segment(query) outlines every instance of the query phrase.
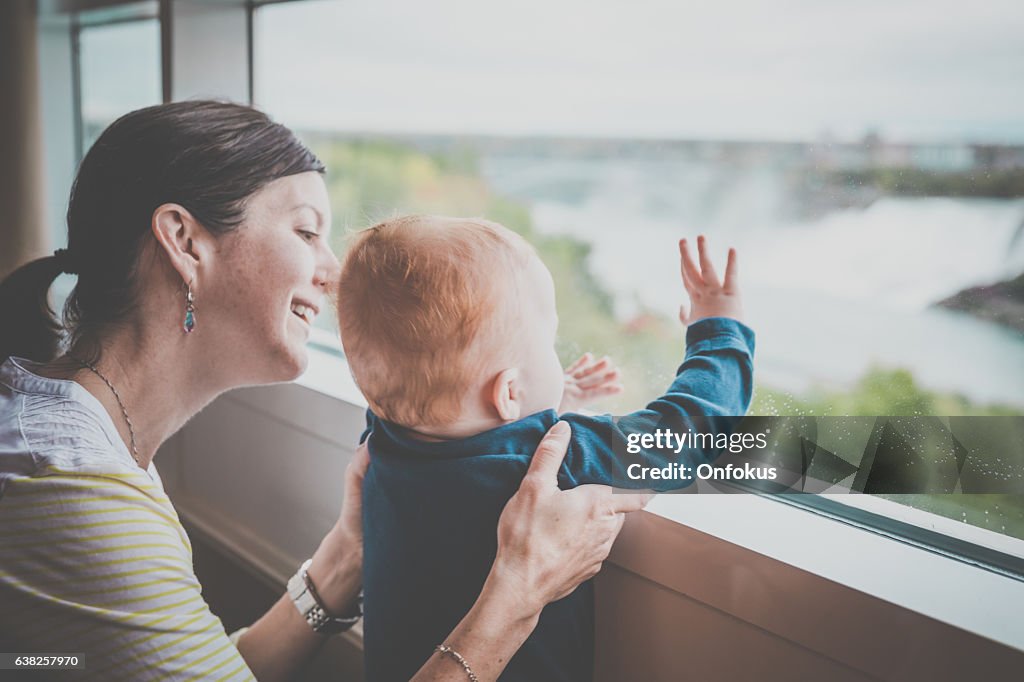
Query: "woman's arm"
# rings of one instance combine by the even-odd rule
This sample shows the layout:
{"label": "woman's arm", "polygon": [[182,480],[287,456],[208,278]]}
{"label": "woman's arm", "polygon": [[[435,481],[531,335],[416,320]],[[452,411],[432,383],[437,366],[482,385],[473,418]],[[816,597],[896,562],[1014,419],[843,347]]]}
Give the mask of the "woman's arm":
{"label": "woman's arm", "polygon": [[[643,508],[652,496],[647,493],[613,494],[609,487],[593,484],[562,492],[557,485],[557,473],[568,446],[572,430],[566,422],[558,422],[541,441],[519,490],[506,506],[499,521],[497,557],[478,600],[444,643],[464,658],[480,682],[496,679],[533,630],[544,606],[571,593],[578,585],[598,573],[622,525],[625,513]],[[464,668],[453,656],[435,652],[414,678],[413,682],[464,682],[470,678]]]}

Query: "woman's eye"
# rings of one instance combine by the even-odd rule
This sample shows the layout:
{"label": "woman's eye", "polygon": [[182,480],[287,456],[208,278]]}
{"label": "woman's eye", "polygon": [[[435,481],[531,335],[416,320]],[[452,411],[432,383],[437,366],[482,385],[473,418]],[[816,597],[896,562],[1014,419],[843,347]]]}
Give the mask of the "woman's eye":
{"label": "woman's eye", "polygon": [[319,234],[315,232],[304,230],[300,230],[299,233],[305,241],[312,243],[315,239],[319,237]]}

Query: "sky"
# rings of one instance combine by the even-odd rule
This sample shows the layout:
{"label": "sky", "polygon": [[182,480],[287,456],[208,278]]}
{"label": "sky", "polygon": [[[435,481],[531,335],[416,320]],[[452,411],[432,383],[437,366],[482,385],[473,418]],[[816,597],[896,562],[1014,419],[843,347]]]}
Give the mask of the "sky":
{"label": "sky", "polygon": [[[623,0],[304,0],[260,7],[255,14],[256,103],[292,127],[355,131],[609,136],[701,139],[854,140],[873,130],[895,141],[960,141],[1024,143],[1024,3],[1019,0],[717,0],[713,2]],[[83,35],[83,90],[85,111],[121,112],[159,100],[159,28],[154,21],[88,30]]]}
{"label": "sky", "polygon": [[447,132],[743,139],[818,139],[824,134],[856,140],[872,129],[890,139],[1024,142],[1024,4],[1017,0],[950,2],[943,0],[719,0],[712,2],[645,0],[431,0],[312,0],[264,7],[257,11],[255,34],[257,103],[294,127],[397,132]]}

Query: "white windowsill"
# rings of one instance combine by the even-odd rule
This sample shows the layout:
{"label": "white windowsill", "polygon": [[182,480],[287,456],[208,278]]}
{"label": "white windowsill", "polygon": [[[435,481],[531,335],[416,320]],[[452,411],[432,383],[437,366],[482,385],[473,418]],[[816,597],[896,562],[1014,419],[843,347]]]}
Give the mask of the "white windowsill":
{"label": "white windowsill", "polygon": [[1020,627],[1024,598],[1023,582],[820,515],[752,494],[728,495],[658,495],[648,507],[647,511],[858,591],[1006,645],[1024,651],[1024,628]]}

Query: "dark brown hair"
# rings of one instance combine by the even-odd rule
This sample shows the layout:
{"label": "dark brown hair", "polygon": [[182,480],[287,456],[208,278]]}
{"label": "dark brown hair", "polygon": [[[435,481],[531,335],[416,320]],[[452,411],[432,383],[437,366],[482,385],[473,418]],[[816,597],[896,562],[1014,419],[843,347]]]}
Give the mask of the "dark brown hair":
{"label": "dark brown hair", "polygon": [[[80,164],[72,189],[67,213],[68,245],[66,252],[27,263],[9,275],[0,285],[0,360],[13,355],[46,362],[57,356],[66,335],[73,344],[122,319],[135,302],[137,267],[141,248],[150,233],[152,214],[164,202],[183,205],[208,231],[218,236],[237,228],[243,220],[247,198],[275,179],[309,171],[324,172],[324,166],[292,132],[251,107],[218,101],[183,101],[136,110],[119,118],[102,133]],[[51,285],[62,270],[78,273],[78,282],[65,304],[62,323],[55,317],[47,296]]]}

